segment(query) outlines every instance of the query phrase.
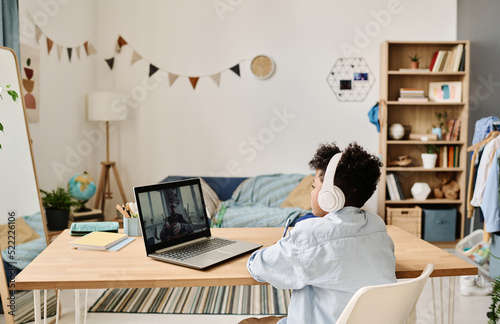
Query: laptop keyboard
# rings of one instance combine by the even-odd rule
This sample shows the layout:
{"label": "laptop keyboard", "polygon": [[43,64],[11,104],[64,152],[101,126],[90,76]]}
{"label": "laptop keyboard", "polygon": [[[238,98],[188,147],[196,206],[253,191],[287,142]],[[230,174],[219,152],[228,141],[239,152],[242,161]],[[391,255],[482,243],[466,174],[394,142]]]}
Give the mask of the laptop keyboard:
{"label": "laptop keyboard", "polygon": [[192,244],[179,248],[168,251],[160,254],[163,257],[180,260],[184,260],[211,251],[215,250],[221,247],[236,243],[235,241],[218,238],[212,238],[212,239]]}

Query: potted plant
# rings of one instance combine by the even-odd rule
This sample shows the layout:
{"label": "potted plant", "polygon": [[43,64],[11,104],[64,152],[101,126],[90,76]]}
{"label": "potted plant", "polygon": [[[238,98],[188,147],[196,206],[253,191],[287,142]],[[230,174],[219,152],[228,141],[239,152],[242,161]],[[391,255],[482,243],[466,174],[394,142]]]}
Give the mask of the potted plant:
{"label": "potted plant", "polygon": [[60,187],[56,187],[58,188],[49,192],[42,190],[40,190],[43,195],[42,200],[43,207],[45,208],[47,220],[47,225],[49,230],[56,231],[62,230],[66,229],[68,225],[70,208],[79,204],[75,201],[66,189]]}
{"label": "potted plant", "polygon": [[435,145],[427,145],[426,149],[426,153],[422,153],[421,155],[423,164],[423,168],[427,169],[431,169],[435,167],[437,159],[437,153],[439,152],[439,148]]}
{"label": "potted plant", "polygon": [[498,276],[494,278],[492,295],[492,302],[489,308],[490,310],[487,314],[488,319],[488,324],[496,324],[500,318],[500,304],[499,306],[500,300],[500,276]]}
{"label": "potted plant", "polygon": [[410,64],[410,68],[413,69],[418,69],[419,65],[419,61],[420,57],[416,54],[412,56],[409,56],[411,61]]}
{"label": "potted plant", "polygon": [[448,117],[448,113],[446,112],[435,112],[435,121],[432,126],[432,134],[436,134],[438,136],[438,140],[441,140],[445,134],[446,135],[448,133],[448,129],[446,125],[446,124]]}

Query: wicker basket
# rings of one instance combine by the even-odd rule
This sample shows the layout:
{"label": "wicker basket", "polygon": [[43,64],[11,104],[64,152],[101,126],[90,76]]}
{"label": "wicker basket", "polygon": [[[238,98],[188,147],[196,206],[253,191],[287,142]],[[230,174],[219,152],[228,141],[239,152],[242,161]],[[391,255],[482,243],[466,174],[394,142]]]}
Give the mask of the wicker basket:
{"label": "wicker basket", "polygon": [[394,225],[420,238],[421,238],[422,226],[422,208],[416,206],[412,208],[396,208],[386,207],[387,213],[387,225]]}

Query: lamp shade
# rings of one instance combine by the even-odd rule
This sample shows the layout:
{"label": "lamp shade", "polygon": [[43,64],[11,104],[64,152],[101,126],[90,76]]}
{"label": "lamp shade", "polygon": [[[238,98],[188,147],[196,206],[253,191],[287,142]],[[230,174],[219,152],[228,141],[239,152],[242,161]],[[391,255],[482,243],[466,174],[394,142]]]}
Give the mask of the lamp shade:
{"label": "lamp shade", "polygon": [[87,119],[91,121],[121,121],[126,119],[127,115],[127,106],[123,99],[121,94],[116,92],[93,92],[88,95],[88,104]]}

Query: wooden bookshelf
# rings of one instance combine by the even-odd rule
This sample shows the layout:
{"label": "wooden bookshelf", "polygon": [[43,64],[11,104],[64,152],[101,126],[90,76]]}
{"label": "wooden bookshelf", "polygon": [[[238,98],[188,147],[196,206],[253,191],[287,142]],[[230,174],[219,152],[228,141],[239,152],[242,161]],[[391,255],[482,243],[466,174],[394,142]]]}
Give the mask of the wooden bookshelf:
{"label": "wooden bookshelf", "polygon": [[[386,218],[386,207],[408,207],[432,205],[448,206],[457,209],[457,239],[463,238],[466,209],[466,195],[467,139],[469,107],[468,103],[469,91],[470,63],[470,41],[421,42],[386,41],[381,46],[379,119],[381,127],[380,136],[380,148],[382,161],[384,165],[379,186],[378,213]],[[447,112],[449,118],[455,118],[461,120],[459,138],[452,141],[441,140],[424,142],[417,140],[391,140],[388,136],[388,128],[395,123],[411,127],[411,132],[418,134],[429,134],[437,112]],[[454,103],[422,102],[418,103],[398,102],[400,88],[424,88],[424,95],[428,98],[429,82],[450,82],[459,80],[462,84],[462,97],[460,102]],[[420,201],[413,199],[410,189],[415,182],[427,182],[431,188],[438,186],[439,182],[436,174],[443,171],[452,172],[461,189],[458,198],[454,200],[446,199],[436,199],[432,191],[427,200]],[[465,52],[465,66],[464,71],[454,72],[434,72],[422,70],[429,67],[434,53],[440,50],[450,51],[459,44],[463,44]],[[439,147],[450,146],[458,148],[459,152],[457,159],[458,167],[439,166],[433,169],[423,169],[420,154],[425,152],[429,143]],[[388,172],[393,172],[398,176],[405,199],[397,201],[390,200],[386,193],[386,176]],[[412,159],[412,164],[409,166],[387,167],[388,162],[397,160],[398,156],[407,155]],[[421,57],[419,70],[409,71],[410,57],[416,54]]]}

